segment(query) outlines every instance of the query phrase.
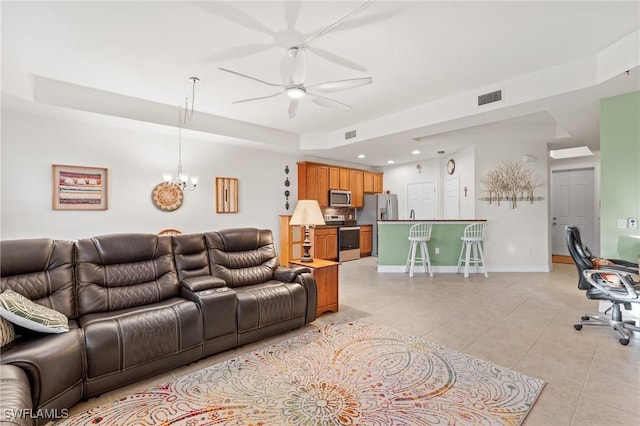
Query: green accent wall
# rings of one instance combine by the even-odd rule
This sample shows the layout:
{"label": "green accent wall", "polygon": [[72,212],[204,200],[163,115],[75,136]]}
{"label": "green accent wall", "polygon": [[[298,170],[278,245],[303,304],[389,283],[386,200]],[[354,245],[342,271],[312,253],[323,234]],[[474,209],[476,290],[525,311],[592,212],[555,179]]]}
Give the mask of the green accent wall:
{"label": "green accent wall", "polygon": [[[428,243],[428,249],[432,266],[457,266],[459,255],[462,244],[460,239],[467,224],[448,224],[433,224],[432,230],[431,239]],[[405,265],[407,258],[410,245],[408,238],[410,228],[414,223],[390,223],[378,226],[378,264],[382,266]],[[440,253],[436,255],[435,250],[436,246],[440,249]]]}
{"label": "green accent wall", "polygon": [[640,92],[633,92],[623,95],[602,99],[600,105],[600,128],[601,174],[600,192],[601,202],[601,256],[608,258],[615,258],[636,261],[640,255],[640,230],[618,229],[617,220],[635,218],[640,220]]}

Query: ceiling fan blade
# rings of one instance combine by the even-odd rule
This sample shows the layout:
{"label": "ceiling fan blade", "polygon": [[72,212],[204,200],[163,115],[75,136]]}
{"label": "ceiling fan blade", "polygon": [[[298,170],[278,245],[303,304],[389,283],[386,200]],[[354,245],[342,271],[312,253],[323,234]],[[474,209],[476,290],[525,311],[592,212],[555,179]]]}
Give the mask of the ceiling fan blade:
{"label": "ceiling fan blade", "polygon": [[395,16],[400,15],[406,11],[398,9],[397,10],[386,12],[369,15],[355,18],[343,23],[337,28],[334,29],[334,31],[339,31],[355,29],[387,20]]}
{"label": "ceiling fan blade", "polygon": [[275,97],[282,94],[284,92],[280,91],[279,92],[266,96],[252,98],[236,101],[232,102],[232,104],[242,103],[247,102],[259,100],[266,99],[270,98]]}
{"label": "ceiling fan blade", "polygon": [[297,114],[299,107],[299,100],[297,99],[291,99],[290,105],[288,110],[289,118],[294,118]]}
{"label": "ceiling fan blade", "polygon": [[352,69],[357,71],[366,72],[367,70],[366,68],[358,64],[343,57],[330,52],[325,50],[314,47],[309,46],[309,47],[304,48],[338,65],[343,66],[347,68]]}
{"label": "ceiling fan blade", "polygon": [[274,87],[286,87],[285,85],[279,84],[271,83],[251,76],[234,71],[227,69],[219,67],[218,69],[235,75],[249,79],[260,82],[267,85]]}
{"label": "ceiling fan blade", "polygon": [[254,31],[265,34],[274,35],[275,32],[263,25],[260,21],[241,11],[222,2],[193,2],[192,4],[204,9],[215,16],[220,17],[245,28]]}
{"label": "ceiling fan blade", "polygon": [[305,80],[307,68],[306,53],[304,49],[297,48],[293,48],[289,50],[290,57],[293,53],[293,64],[291,76],[290,80],[292,84],[299,85],[303,84]]}
{"label": "ceiling fan blade", "polygon": [[226,49],[208,56],[205,60],[209,62],[217,62],[217,61],[233,59],[252,55],[261,53],[276,46],[269,44],[252,44]]}
{"label": "ceiling fan blade", "polygon": [[325,27],[308,38],[300,45],[297,47],[306,47],[316,39],[321,37],[325,34],[331,31],[337,27],[346,20],[359,13],[371,4],[374,0],[367,0],[359,6],[357,8],[329,26]]}
{"label": "ceiling fan blade", "polygon": [[341,110],[348,111],[352,110],[352,107],[348,105],[338,101],[319,95],[307,92],[307,94],[315,104],[328,108]]}
{"label": "ceiling fan blade", "polygon": [[324,93],[329,93],[341,91],[350,89],[370,84],[372,84],[373,80],[372,77],[365,77],[361,78],[348,79],[328,82],[307,86],[307,89],[314,89]]}
{"label": "ceiling fan blade", "polygon": [[300,2],[295,2],[289,1],[284,3],[285,13],[285,20],[288,29],[295,29],[295,25],[299,15],[300,9]]}

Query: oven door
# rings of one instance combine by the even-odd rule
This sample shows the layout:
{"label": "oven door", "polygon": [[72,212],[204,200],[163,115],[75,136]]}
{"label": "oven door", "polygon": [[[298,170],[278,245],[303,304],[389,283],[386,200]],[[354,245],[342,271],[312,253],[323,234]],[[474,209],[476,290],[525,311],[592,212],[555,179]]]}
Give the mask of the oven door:
{"label": "oven door", "polygon": [[339,246],[339,262],[358,259],[360,258],[360,227],[339,227],[339,234],[338,242]]}

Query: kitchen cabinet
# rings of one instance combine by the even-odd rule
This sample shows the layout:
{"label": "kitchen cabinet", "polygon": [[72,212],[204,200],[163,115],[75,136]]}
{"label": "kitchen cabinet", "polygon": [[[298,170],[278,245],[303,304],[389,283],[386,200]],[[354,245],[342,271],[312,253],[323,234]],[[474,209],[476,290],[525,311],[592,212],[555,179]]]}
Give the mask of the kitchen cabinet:
{"label": "kitchen cabinet", "polygon": [[367,171],[363,172],[363,193],[367,194],[374,193],[373,174],[373,172],[370,172]]}
{"label": "kitchen cabinet", "polygon": [[321,207],[329,207],[329,190],[348,190],[352,192],[351,208],[359,208],[363,207],[364,197],[364,193],[382,193],[383,189],[383,183],[382,181],[383,173],[378,173],[362,170],[304,161],[298,163],[298,199],[316,199]]}
{"label": "kitchen cabinet", "polygon": [[298,164],[298,199],[316,199],[321,207],[329,207],[329,202],[328,194],[329,188],[329,166],[315,163],[302,162]]}
{"label": "kitchen cabinet", "polygon": [[356,170],[350,170],[349,172],[351,185],[350,189],[352,197],[351,202],[351,208],[362,208],[364,203],[363,180],[363,172]]}
{"label": "kitchen cabinet", "polygon": [[339,189],[342,190],[350,190],[350,169],[340,168],[339,171]]}
{"label": "kitchen cabinet", "polygon": [[376,193],[382,193],[383,191],[383,173],[374,173],[373,176],[373,192]]}
{"label": "kitchen cabinet", "polygon": [[338,260],[338,227],[321,227],[319,228],[312,228],[310,237],[312,241],[311,256],[314,258],[329,260]]}
{"label": "kitchen cabinet", "polygon": [[360,253],[361,257],[370,256],[372,252],[372,231],[373,225],[360,225]]}
{"label": "kitchen cabinet", "polygon": [[329,189],[334,190],[339,190],[340,188],[340,168],[338,167],[331,167],[330,165],[329,170]]}
{"label": "kitchen cabinet", "polygon": [[314,258],[314,262],[302,262],[298,260],[293,260],[288,265],[292,267],[302,266],[310,268],[316,282],[317,290],[317,302],[316,317],[327,311],[338,312],[339,306],[339,298],[338,294],[339,286],[339,263],[321,259]]}
{"label": "kitchen cabinet", "polygon": [[292,215],[280,215],[279,218],[280,245],[279,250],[279,261],[280,265],[287,265],[291,259],[298,259],[302,257],[303,251],[302,244],[304,240],[304,227],[296,225],[289,225]]}

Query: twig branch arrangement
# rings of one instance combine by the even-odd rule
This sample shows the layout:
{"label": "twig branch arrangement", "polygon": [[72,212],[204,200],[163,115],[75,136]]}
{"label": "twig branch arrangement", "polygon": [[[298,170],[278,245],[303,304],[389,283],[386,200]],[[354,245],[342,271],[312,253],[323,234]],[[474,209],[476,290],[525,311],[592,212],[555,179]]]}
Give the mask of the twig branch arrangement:
{"label": "twig branch arrangement", "polygon": [[482,199],[487,201],[491,204],[495,203],[499,206],[503,200],[510,202],[510,208],[515,209],[519,200],[525,200],[531,203],[537,199],[543,199],[534,197],[534,192],[536,188],[544,187],[546,184],[540,177],[534,176],[534,171],[525,167],[522,162],[515,160],[504,160],[499,164],[485,176],[480,178],[480,182],[485,186],[482,191],[488,195]]}

